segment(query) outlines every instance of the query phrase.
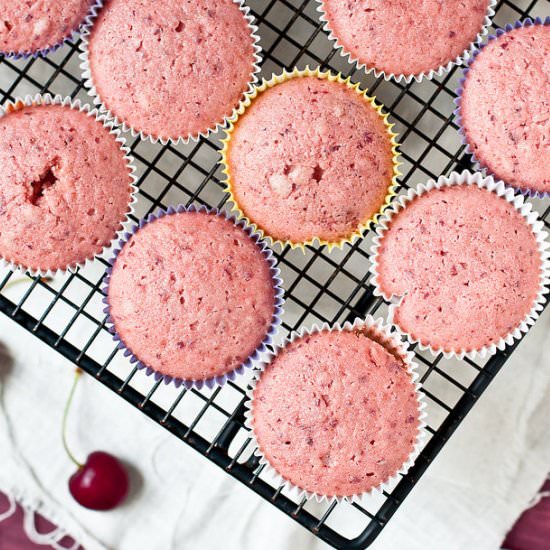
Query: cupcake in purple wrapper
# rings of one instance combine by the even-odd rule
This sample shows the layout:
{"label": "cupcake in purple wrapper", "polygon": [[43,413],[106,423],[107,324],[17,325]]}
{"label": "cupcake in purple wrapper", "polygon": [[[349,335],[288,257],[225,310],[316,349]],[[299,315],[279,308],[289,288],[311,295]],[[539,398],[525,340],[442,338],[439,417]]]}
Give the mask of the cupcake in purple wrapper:
{"label": "cupcake in purple wrapper", "polygon": [[257,456],[297,499],[314,497],[318,500],[359,501],[369,493],[386,489],[411,467],[424,441],[424,404],[416,382],[417,376],[413,355],[401,341],[401,335],[382,322],[369,316],[363,321],[330,327],[326,325],[292,334],[285,344],[277,349],[270,362],[258,371],[248,394],[246,425],[251,429]]}
{"label": "cupcake in purple wrapper", "polygon": [[35,55],[46,55],[51,51],[62,45],[66,41],[71,40],[83,24],[89,22],[101,5],[100,0],[45,0],[38,2],[31,2],[7,0],[0,0],[0,55],[12,56],[17,58]]}
{"label": "cupcake in purple wrapper", "polygon": [[126,354],[158,379],[200,387],[223,383],[248,367],[265,351],[280,322],[282,295],[278,270],[271,252],[251,229],[214,210],[179,207],[152,215],[121,243],[121,247],[115,254],[105,288],[108,321]]}
{"label": "cupcake in purple wrapper", "polygon": [[477,52],[466,70],[458,92],[457,109],[458,123],[469,152],[482,168],[507,184],[528,194],[541,197],[550,197],[550,16],[543,21],[530,19],[507,26],[489,38],[489,42]]}

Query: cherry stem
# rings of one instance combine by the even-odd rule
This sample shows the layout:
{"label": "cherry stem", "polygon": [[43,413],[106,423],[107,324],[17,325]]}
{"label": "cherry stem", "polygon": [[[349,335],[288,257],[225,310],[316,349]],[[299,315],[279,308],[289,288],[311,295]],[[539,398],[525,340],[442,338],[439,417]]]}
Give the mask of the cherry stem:
{"label": "cherry stem", "polygon": [[[24,282],[28,282],[32,281],[32,279],[25,277],[21,278],[12,280],[5,284],[2,290],[7,290],[7,289],[17,285]],[[50,282],[53,280],[51,277],[41,277],[40,280],[41,281],[45,283]]]}
{"label": "cherry stem", "polygon": [[82,372],[78,367],[75,371],[75,374],[73,382],[64,410],[62,424],[62,440],[64,448],[67,454],[70,459],[78,468],[82,468],[83,464],[78,461],[74,456],[70,450],[67,443],[67,420],[69,411],[71,406],[78,381],[80,379]]}

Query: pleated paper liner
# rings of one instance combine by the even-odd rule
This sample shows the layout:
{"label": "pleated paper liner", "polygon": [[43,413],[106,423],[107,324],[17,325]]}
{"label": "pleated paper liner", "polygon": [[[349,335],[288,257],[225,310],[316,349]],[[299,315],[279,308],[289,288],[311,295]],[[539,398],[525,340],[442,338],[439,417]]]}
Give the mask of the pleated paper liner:
{"label": "pleated paper liner", "polygon": [[[237,112],[229,120],[226,136],[222,140],[221,163],[225,177],[225,190],[229,195],[229,199],[232,205],[231,209],[239,219],[244,219],[247,224],[251,225],[268,241],[271,246],[278,244],[305,251],[306,246],[318,244],[320,246],[326,245],[329,251],[335,248],[342,249],[345,244],[351,244],[363,235],[391,202],[396,193],[398,185],[398,177],[402,174],[399,170],[400,165],[397,136],[393,131],[394,124],[388,121],[389,114],[383,114],[383,105],[376,103],[376,97],[370,97],[367,92],[361,89],[359,84],[352,84],[349,77],[345,79],[339,74],[307,67],[303,70],[295,69],[291,72],[284,71],[279,75],[273,75],[270,80],[265,80],[246,95]],[[366,103],[373,107],[383,121],[388,133],[388,144],[391,145],[393,172],[392,177],[388,184],[387,194],[378,212],[368,219],[361,222],[357,228],[346,237],[337,241],[330,241],[315,237],[303,242],[276,239],[243,213],[233,192],[233,184],[228,159],[232,135],[238,123],[239,119],[253,103],[256,98],[263,92],[291,79],[303,77],[315,77],[342,84],[355,92],[364,99]]]}
{"label": "pleated paper liner", "polygon": [[[364,70],[366,74],[373,73],[376,78],[382,77],[386,81],[393,80],[397,82],[404,82],[408,84],[413,81],[420,82],[425,79],[430,80],[438,76],[442,76],[447,73],[455,66],[459,66],[471,60],[478,46],[482,41],[484,37],[488,34],[488,30],[492,23],[492,19],[495,14],[495,9],[497,4],[497,0],[489,0],[486,14],[483,25],[475,39],[461,54],[447,63],[429,71],[424,71],[417,74],[401,74],[387,73],[361,61],[356,57],[339,41],[338,37],[331,28],[324,7],[324,0],[316,0],[320,3],[316,10],[320,13],[320,20],[323,24],[323,28],[328,34],[330,39],[334,44],[334,48],[340,51],[340,54],[351,64],[360,69]],[[426,46],[429,47],[429,37],[426,37]],[[415,7],[411,5],[411,11]],[[434,25],[437,25],[437,21],[434,21]]]}
{"label": "pleated paper liner", "polygon": [[[242,374],[248,369],[254,366],[268,350],[268,346],[272,344],[278,333],[283,313],[283,297],[284,293],[280,276],[280,271],[273,253],[259,235],[249,226],[223,211],[208,208],[204,206],[198,207],[180,205],[176,207],[170,207],[166,210],[160,210],[144,219],[137,225],[123,235],[113,253],[113,257],[109,260],[110,266],[107,270],[102,289],[104,296],[103,301],[106,307],[103,312],[107,314],[106,325],[125,357],[129,357],[131,363],[148,375],[153,375],[156,380],[163,380],[166,384],[173,383],[177,387],[182,385],[188,389],[194,387],[199,389],[204,386],[211,388],[225,384],[229,380],[235,380],[236,376]],[[269,266],[274,292],[274,310],[269,328],[263,340],[249,357],[239,365],[224,374],[210,378],[200,379],[184,379],[163,374],[143,362],[125,343],[117,332],[115,320],[112,318],[108,296],[112,271],[118,256],[130,238],[148,224],[162,217],[188,212],[193,212],[222,217],[228,220],[243,231],[256,245]]]}
{"label": "pleated paper liner", "polygon": [[[381,319],[375,319],[369,315],[364,320],[358,319],[354,323],[347,322],[342,325],[338,324],[331,326],[326,323],[319,326],[315,325],[310,329],[302,328],[298,331],[290,334],[286,341],[277,347],[262,364],[260,370],[256,371],[247,393],[245,424],[250,430],[251,443],[254,449],[254,453],[275,480],[279,487],[283,487],[290,492],[290,497],[299,502],[302,498],[313,499],[319,502],[360,502],[365,498],[373,494],[391,490],[392,486],[411,468],[427,440],[425,403],[423,394],[420,390],[421,386],[417,381],[419,376],[417,371],[418,367],[414,360],[414,355],[409,349],[407,344],[402,341],[402,336],[395,328]],[[310,491],[304,487],[299,487],[283,476],[269,461],[264,455],[254,432],[254,390],[263,373],[269,366],[278,353],[295,340],[305,336],[328,331],[359,331],[380,344],[391,353],[399,357],[403,362],[410,377],[418,405],[418,428],[412,451],[401,467],[392,475],[381,483],[367,491],[348,495],[327,495]],[[287,389],[292,392],[292,387]]]}
{"label": "pleated paper liner", "polygon": [[497,341],[476,349],[465,349],[449,350],[425,344],[397,325],[404,334],[411,345],[416,344],[420,350],[428,350],[435,356],[442,354],[447,358],[455,357],[459,359],[467,358],[474,360],[478,357],[483,359],[495,354],[499,350],[503,351],[506,347],[522,337],[535,322],[544,306],[550,282],[550,242],[537,212],[533,212],[531,203],[526,203],[523,195],[515,195],[511,189],[507,189],[504,183],[478,173],[473,174],[467,171],[461,173],[453,172],[449,177],[441,176],[437,181],[431,180],[397,198],[381,219],[376,229],[376,235],[371,252],[371,262],[370,271],[373,275],[374,295],[383,297],[390,305],[388,318],[389,322],[393,322],[395,311],[402,300],[402,296],[386,295],[380,288],[378,269],[378,257],[384,236],[391,225],[393,217],[406,208],[416,198],[432,190],[459,185],[475,186],[490,191],[509,203],[524,219],[535,237],[541,261],[539,284],[537,295],[528,314],[511,332]]}
{"label": "pleated paper liner", "polygon": [[121,220],[118,229],[113,229],[113,237],[109,244],[105,245],[96,253],[82,260],[54,270],[50,269],[44,270],[22,265],[8,258],[0,258],[0,265],[14,271],[17,270],[28,273],[34,277],[54,277],[67,271],[72,272],[87,265],[106,252],[120,237],[124,231],[124,225],[130,221],[130,217],[134,214],[134,205],[137,201],[137,183],[136,169],[133,158],[130,154],[130,150],[126,145],[126,139],[122,137],[120,129],[114,127],[114,123],[99,113],[97,109],[92,109],[86,104],[82,105],[80,100],[73,100],[69,97],[64,98],[60,95],[52,96],[48,94],[18,98],[13,101],[8,101],[4,106],[0,106],[0,117],[28,106],[39,105],[59,105],[82,112],[93,118],[113,135],[120,148],[128,167],[129,204],[127,212]]}
{"label": "pleated paper liner", "polygon": [[[238,106],[232,108],[222,120],[216,122],[210,127],[205,130],[193,135],[169,136],[156,136],[138,128],[134,128],[124,120],[118,117],[116,113],[107,108],[104,104],[94,84],[89,61],[89,38],[93,30],[94,20],[90,21],[82,30],[81,54],[79,56],[81,60],[82,79],[89,94],[101,113],[114,120],[116,125],[121,127],[124,132],[130,132],[133,138],[138,137],[142,140],[147,140],[154,144],[160,142],[163,146],[169,143],[178,144],[186,144],[190,142],[198,142],[201,138],[205,139],[226,126],[229,119],[235,115],[243,101],[245,94],[250,92],[258,81],[258,76],[260,72],[261,55],[260,39],[257,33],[259,28],[254,24],[254,18],[250,13],[250,9],[243,0],[232,0],[239,8],[248,25],[253,42],[254,60],[247,89],[243,94]],[[166,109],[170,109],[170,105],[166,105]]]}

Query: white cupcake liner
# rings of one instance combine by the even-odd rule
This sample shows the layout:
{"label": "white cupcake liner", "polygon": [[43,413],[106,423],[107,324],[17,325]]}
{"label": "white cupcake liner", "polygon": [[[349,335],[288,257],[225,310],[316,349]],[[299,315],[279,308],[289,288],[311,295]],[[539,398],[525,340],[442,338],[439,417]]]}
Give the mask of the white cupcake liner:
{"label": "white cupcake liner", "polygon": [[[160,209],[156,212],[151,214],[122,235],[109,261],[110,266],[106,271],[106,275],[103,282],[102,291],[104,295],[103,302],[105,304],[104,313],[108,315],[105,324],[125,357],[140,370],[144,370],[147,376],[153,375],[156,381],[163,380],[165,384],[173,383],[177,387],[182,385],[188,389],[193,387],[200,389],[204,386],[211,388],[224,385],[228,380],[232,380],[254,366],[267,351],[278,334],[282,320],[284,299],[283,284],[274,254],[259,234],[241,220],[237,220],[235,216],[214,208],[179,205],[175,207],[170,206],[165,210]],[[269,266],[274,294],[274,309],[270,326],[263,340],[249,357],[235,368],[226,373],[215,377],[202,379],[186,379],[175,377],[161,373],[141,361],[124,342],[116,330],[115,321],[111,315],[108,293],[112,272],[118,256],[129,239],[142,228],[146,225],[162,217],[185,212],[196,212],[223,217],[242,230],[256,245]]]}
{"label": "white cupcake liner", "polygon": [[33,277],[54,277],[69,272],[73,272],[88,265],[103,254],[117,241],[124,232],[123,225],[130,221],[130,217],[134,214],[134,206],[137,201],[136,195],[138,190],[136,184],[138,179],[135,174],[136,168],[133,158],[130,153],[130,149],[126,145],[126,140],[121,135],[120,129],[114,127],[114,123],[99,113],[97,109],[92,110],[88,104],[82,104],[80,100],[73,100],[69,97],[36,94],[35,96],[28,95],[23,98],[17,98],[13,101],[7,101],[0,109],[0,118],[12,112],[27,106],[40,105],[59,105],[80,111],[93,118],[105,128],[109,130],[109,134],[115,136],[115,140],[119,145],[129,170],[128,175],[128,184],[131,190],[128,210],[120,221],[119,229],[113,233],[113,237],[110,242],[94,255],[79,262],[74,262],[65,267],[54,270],[45,270],[29,268],[6,258],[0,257],[0,266],[15,271],[26,273]]}
{"label": "white cupcake liner", "polygon": [[253,41],[254,59],[253,67],[247,89],[243,91],[238,104],[220,121],[213,126],[197,134],[186,136],[155,136],[143,130],[136,130],[118,117],[104,105],[93,81],[89,61],[89,37],[93,29],[94,18],[81,30],[81,41],[79,57],[82,61],[80,65],[84,85],[94,104],[102,114],[113,120],[116,125],[121,127],[124,132],[130,132],[133,138],[138,137],[142,140],[147,140],[154,144],[159,142],[163,145],[170,143],[175,144],[187,144],[191,142],[198,142],[201,138],[205,139],[226,126],[229,119],[235,116],[245,98],[245,95],[251,92],[258,81],[261,69],[260,64],[262,60],[260,55],[262,51],[259,43],[258,28],[254,23],[254,18],[250,13],[250,8],[244,4],[244,0],[232,0],[239,8],[248,24]]}
{"label": "white cupcake liner", "polygon": [[523,217],[535,236],[541,260],[540,281],[538,292],[530,311],[514,330],[494,343],[475,350],[460,350],[450,351],[424,344],[396,324],[411,345],[417,345],[420,350],[428,350],[435,356],[442,354],[446,358],[455,357],[459,359],[466,357],[473,360],[479,357],[483,359],[505,349],[507,345],[511,345],[522,337],[535,322],[544,306],[550,282],[550,243],[547,239],[548,235],[544,230],[544,225],[537,212],[532,210],[532,204],[525,202],[524,195],[515,195],[512,189],[507,188],[502,181],[495,181],[492,176],[484,177],[480,172],[473,174],[466,170],[461,173],[452,172],[449,177],[443,176],[420,185],[415,189],[410,189],[406,195],[399,196],[385,212],[379,221],[371,250],[371,262],[370,271],[373,276],[374,296],[380,296],[390,304],[388,320],[393,323],[395,311],[404,296],[388,295],[381,290],[378,278],[378,256],[381,243],[385,233],[390,226],[393,216],[405,209],[412,200],[432,190],[457,185],[474,185],[492,192],[512,205]]}
{"label": "white cupcake liner", "polygon": [[[420,82],[424,79],[431,80],[437,76],[441,76],[448,72],[456,65],[461,65],[471,59],[478,46],[482,41],[484,37],[488,34],[488,30],[492,23],[492,19],[495,14],[495,8],[497,4],[497,0],[488,0],[488,5],[486,14],[483,25],[475,39],[463,53],[447,63],[429,71],[416,74],[401,74],[387,73],[360,61],[349,51],[340,42],[330,26],[324,7],[324,0],[316,0],[319,4],[317,10],[320,14],[320,21],[324,23],[323,28],[328,34],[329,40],[333,41],[335,49],[340,50],[340,54],[344,57],[353,65],[357,68],[364,70],[366,74],[373,73],[376,78],[382,77],[387,81],[394,79],[397,83],[403,81],[408,84],[413,81]],[[434,21],[435,26],[438,21]]]}
{"label": "white cupcake liner", "polygon": [[97,13],[103,4],[102,0],[92,0],[90,3],[89,9],[86,15],[83,19],[81,23],[59,42],[34,51],[29,50],[22,52],[13,51],[5,52],[0,51],[0,55],[13,60],[44,57],[57,50],[67,43],[73,43],[77,41],[83,29],[90,24],[97,15]]}
{"label": "white cupcake liner", "polygon": [[[505,34],[515,29],[537,25],[541,25],[550,26],[550,15],[543,19],[539,17],[533,18],[527,18],[522,21],[517,21],[512,24],[508,24],[502,29],[497,29],[495,33],[488,36],[487,42],[480,45],[479,49],[475,51],[466,64],[456,92],[457,97],[454,101],[457,107],[454,112],[455,119],[462,142],[465,147],[464,152],[471,156],[472,163],[475,169],[496,178],[497,176],[482,162],[477,158],[468,141],[463,123],[461,108],[462,108],[462,99],[464,88],[471,66],[477,57],[483,50],[485,46]],[[539,191],[523,187],[517,187],[504,182],[509,187],[531,198],[550,198],[550,191]]]}
{"label": "white cupcake liner", "polygon": [[[337,323],[331,326],[327,322],[320,325],[315,325],[310,329],[303,327],[289,335],[286,341],[274,348],[259,366],[247,390],[247,396],[245,416],[245,426],[249,429],[255,456],[259,458],[259,464],[275,477],[277,485],[289,491],[291,497],[299,501],[304,498],[308,500],[314,499],[318,502],[339,502],[360,503],[363,499],[373,494],[379,494],[385,491],[390,491],[395,482],[412,467],[424,446],[427,437],[424,393],[420,392],[421,386],[417,381],[419,377],[417,370],[418,366],[414,359],[414,353],[410,351],[408,345],[402,341],[402,334],[392,326],[384,322],[381,318],[375,319],[369,314],[364,320],[357,318],[353,323],[347,322],[341,324]],[[282,475],[268,460],[263,453],[254,432],[254,391],[259,380],[277,354],[289,344],[304,336],[326,331],[351,331],[354,330],[364,331],[368,335],[376,335],[376,341],[400,357],[403,361],[411,378],[418,402],[418,415],[419,425],[415,443],[409,456],[401,468],[383,482],[367,491],[346,496],[327,495],[309,491],[296,485]]]}

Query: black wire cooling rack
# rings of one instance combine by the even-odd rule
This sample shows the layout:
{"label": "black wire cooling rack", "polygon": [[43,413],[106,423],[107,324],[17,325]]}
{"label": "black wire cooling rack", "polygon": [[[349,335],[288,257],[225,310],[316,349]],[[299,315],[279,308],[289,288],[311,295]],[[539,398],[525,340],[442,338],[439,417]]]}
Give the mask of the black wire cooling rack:
{"label": "black wire cooling rack", "polygon": [[[428,408],[428,441],[412,469],[387,492],[372,497],[363,504],[321,504],[304,500],[296,502],[268,476],[252,455],[251,443],[243,419],[246,377],[213,390],[178,389],[156,382],[134,367],[120,354],[106,329],[100,287],[107,261],[100,259],[76,272],[47,281],[29,278],[27,284],[7,285],[19,276],[0,268],[0,310],[175,435],[330,545],[339,548],[365,548],[373,542],[516,347],[510,347],[486,361],[448,360],[416,351]],[[401,189],[454,170],[470,167],[470,158],[464,154],[453,120],[454,94],[461,71],[457,69],[428,83],[399,84],[364,75],[333,50],[320,25],[315,0],[249,0],[260,33],[263,52],[263,75],[307,65],[331,69],[360,82],[386,106],[397,129],[404,163]],[[339,322],[368,314],[385,315],[387,306],[373,295],[368,273],[368,257],[372,236],[370,231],[362,240],[330,253],[324,248],[308,248],[305,254],[287,248],[276,251],[285,285],[286,297],[284,333],[315,322]],[[140,193],[136,215],[140,217],[158,208],[180,203],[224,207],[226,199],[218,163],[221,133],[188,145],[153,145],[127,136],[138,167]],[[90,102],[80,77],[77,45],[67,45],[45,59],[9,60],[0,58],[0,102],[27,94],[47,93],[67,95]],[[500,0],[494,26],[529,17],[549,15],[548,0]],[[535,206],[550,229],[550,205],[537,200]]]}

